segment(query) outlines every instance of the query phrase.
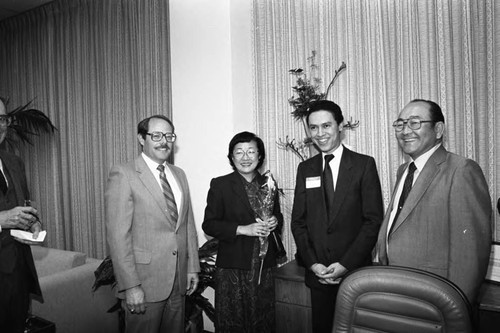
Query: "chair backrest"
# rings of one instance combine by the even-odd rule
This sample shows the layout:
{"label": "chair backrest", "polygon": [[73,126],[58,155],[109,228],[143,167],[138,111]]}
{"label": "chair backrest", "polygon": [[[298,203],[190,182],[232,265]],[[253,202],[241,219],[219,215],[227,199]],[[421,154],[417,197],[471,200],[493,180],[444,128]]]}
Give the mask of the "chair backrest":
{"label": "chair backrest", "polygon": [[448,280],[437,275],[416,269],[392,266],[373,266],[359,269],[348,275],[341,283],[337,297],[333,332],[417,332],[422,333],[433,332],[472,332],[471,313],[471,307],[464,294],[459,288]]}

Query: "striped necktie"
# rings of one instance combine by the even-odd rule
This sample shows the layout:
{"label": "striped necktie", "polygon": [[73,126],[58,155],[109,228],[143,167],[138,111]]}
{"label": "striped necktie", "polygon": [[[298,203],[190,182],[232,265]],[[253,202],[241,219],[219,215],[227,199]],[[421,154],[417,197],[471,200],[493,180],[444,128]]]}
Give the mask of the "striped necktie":
{"label": "striped necktie", "polygon": [[160,179],[161,185],[166,201],[168,210],[171,217],[171,220],[173,224],[177,224],[178,214],[177,207],[171,186],[168,182],[164,171],[165,167],[164,165],[158,165],[157,169],[160,173]]}

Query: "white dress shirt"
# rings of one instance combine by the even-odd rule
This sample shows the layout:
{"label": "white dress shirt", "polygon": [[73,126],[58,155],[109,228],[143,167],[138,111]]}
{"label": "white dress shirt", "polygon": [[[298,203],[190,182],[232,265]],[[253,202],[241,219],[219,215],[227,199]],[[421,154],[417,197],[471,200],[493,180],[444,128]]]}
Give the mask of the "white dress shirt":
{"label": "white dress shirt", "polygon": [[324,160],[325,155],[333,154],[335,156],[334,157],[329,163],[332,173],[332,177],[334,184],[334,191],[336,188],[339,171],[341,158],[343,153],[344,148],[342,144],[336,149],[330,153],[322,153],[323,161],[323,171],[325,168],[325,158]]}

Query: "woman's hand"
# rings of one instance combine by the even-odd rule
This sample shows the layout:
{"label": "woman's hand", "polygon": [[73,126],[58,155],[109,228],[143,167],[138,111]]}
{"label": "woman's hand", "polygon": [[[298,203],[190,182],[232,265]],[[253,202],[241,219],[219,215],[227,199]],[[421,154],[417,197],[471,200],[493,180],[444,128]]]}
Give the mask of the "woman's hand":
{"label": "woman's hand", "polygon": [[269,235],[269,233],[268,228],[266,224],[262,222],[256,222],[249,225],[241,225],[237,227],[237,232],[236,230],[237,235],[253,236],[264,237],[268,235]]}
{"label": "woman's hand", "polygon": [[257,221],[258,222],[266,224],[266,225],[268,229],[268,233],[270,233],[274,230],[275,230],[278,225],[278,219],[273,215],[268,218],[264,220],[264,221],[259,218],[256,219]]}

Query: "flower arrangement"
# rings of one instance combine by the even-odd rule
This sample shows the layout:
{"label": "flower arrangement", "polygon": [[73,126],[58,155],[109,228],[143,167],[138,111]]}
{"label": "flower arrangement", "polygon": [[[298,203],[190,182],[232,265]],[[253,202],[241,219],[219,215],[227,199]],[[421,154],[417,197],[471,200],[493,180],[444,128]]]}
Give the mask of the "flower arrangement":
{"label": "flower arrangement", "polygon": [[[301,68],[290,69],[289,74],[296,76],[296,84],[292,88],[294,95],[287,100],[294,110],[291,113],[295,120],[302,121],[307,137],[299,142],[295,139],[291,139],[287,136],[284,141],[280,138],[277,144],[279,149],[290,151],[296,155],[303,161],[309,157],[309,148],[312,143],[309,133],[305,118],[307,115],[310,104],[316,101],[322,100],[327,98],[330,90],[341,72],[348,68],[343,61],[336,71],[325,92],[321,92],[320,88],[322,81],[316,74],[318,67],[315,62],[316,51],[312,51],[312,55],[308,59],[310,71],[309,75]],[[359,126],[359,121],[352,122],[352,120],[344,123],[344,128],[353,129]]]}
{"label": "flower arrangement", "polygon": [[297,77],[296,81],[296,85],[292,87],[294,94],[288,101],[293,108],[292,115],[296,120],[302,120],[307,115],[308,109],[311,103],[316,101],[325,99],[328,95],[330,90],[340,73],[347,68],[345,62],[341,63],[340,67],[336,70],[333,78],[330,82],[325,92],[323,93],[319,91],[322,80],[314,75],[318,68],[318,67],[315,63],[316,51],[312,51],[312,55],[308,59],[310,66],[311,78],[308,77],[306,72],[301,68],[293,69],[289,70],[289,73]]}

